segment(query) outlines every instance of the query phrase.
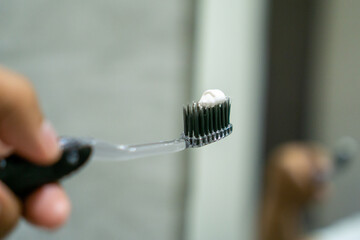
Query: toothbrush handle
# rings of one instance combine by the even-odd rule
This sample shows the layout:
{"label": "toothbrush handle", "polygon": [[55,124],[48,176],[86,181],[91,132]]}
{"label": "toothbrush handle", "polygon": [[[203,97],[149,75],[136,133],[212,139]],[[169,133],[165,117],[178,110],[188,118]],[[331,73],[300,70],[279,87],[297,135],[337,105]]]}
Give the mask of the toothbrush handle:
{"label": "toothbrush handle", "polygon": [[136,145],[116,145],[96,140],[92,140],[68,138],[61,138],[60,142],[62,146],[63,152],[60,158],[55,164],[48,166],[40,166],[30,162],[18,155],[14,154],[6,158],[0,160],[0,180],[4,183],[18,196],[23,198],[37,188],[47,183],[55,182],[78,169],[86,163],[90,156],[94,155],[105,159],[126,160],[181,151],[187,147],[185,140],[181,138],[176,140],[159,142],[155,143]]}
{"label": "toothbrush handle", "polygon": [[94,147],[94,157],[97,157],[101,159],[108,160],[123,161],[151,156],[166,154],[181,151],[187,148],[187,142],[182,138],[170,141],[164,141],[152,143],[135,145],[118,145],[105,142],[97,140],[89,141]]}
{"label": "toothbrush handle", "polygon": [[63,151],[61,157],[55,164],[48,166],[41,166],[31,163],[20,156],[14,154],[4,159],[0,159],[0,180],[8,186],[15,194],[21,198],[24,197],[37,188],[47,183],[55,182],[81,167],[88,159],[92,151],[92,147],[84,144],[75,140],[69,140],[62,145]]}

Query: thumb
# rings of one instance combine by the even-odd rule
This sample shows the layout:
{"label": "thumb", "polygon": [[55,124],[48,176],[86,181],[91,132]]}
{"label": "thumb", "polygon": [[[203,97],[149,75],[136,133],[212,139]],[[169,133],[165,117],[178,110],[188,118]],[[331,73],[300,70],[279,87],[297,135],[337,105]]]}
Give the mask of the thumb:
{"label": "thumb", "polygon": [[55,161],[60,152],[58,146],[56,133],[50,123],[43,119],[34,90],[30,83],[23,77],[0,67],[0,139],[6,144],[12,146],[15,152],[35,163],[40,164],[49,164]]}

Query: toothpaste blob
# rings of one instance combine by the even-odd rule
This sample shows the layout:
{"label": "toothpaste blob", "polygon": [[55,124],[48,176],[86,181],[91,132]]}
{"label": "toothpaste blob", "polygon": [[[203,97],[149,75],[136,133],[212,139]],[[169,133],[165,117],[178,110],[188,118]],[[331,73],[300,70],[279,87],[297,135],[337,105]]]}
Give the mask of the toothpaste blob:
{"label": "toothpaste blob", "polygon": [[205,107],[213,107],[218,104],[222,103],[226,101],[226,97],[224,93],[220,90],[216,89],[209,89],[204,92],[198,103],[199,103],[200,106]]}

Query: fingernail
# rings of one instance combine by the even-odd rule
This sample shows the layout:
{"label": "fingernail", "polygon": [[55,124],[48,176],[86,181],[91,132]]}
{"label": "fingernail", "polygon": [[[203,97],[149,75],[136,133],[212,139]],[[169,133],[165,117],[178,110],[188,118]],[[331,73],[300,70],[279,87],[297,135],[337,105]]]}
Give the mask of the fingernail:
{"label": "fingernail", "polygon": [[46,159],[51,160],[52,160],[56,159],[60,152],[57,136],[56,132],[50,122],[49,122],[45,120],[42,124],[41,129],[41,142],[44,154]]}

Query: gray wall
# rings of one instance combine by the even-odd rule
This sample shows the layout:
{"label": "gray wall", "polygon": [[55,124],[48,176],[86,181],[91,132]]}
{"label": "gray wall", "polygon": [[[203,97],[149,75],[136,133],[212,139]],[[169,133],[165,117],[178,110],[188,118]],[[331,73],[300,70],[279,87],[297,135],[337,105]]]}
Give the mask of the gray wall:
{"label": "gray wall", "polygon": [[[311,128],[310,132],[313,138],[321,141],[329,146],[334,146],[337,140],[343,136],[351,136],[358,141],[360,140],[360,110],[359,106],[360,102],[360,82],[359,78],[360,74],[360,33],[359,29],[360,19],[359,8],[360,10],[360,1],[353,0],[349,1],[321,1],[318,10],[318,23],[315,27],[315,42],[312,74],[311,75],[313,80],[311,105],[312,109],[312,113],[309,122]],[[334,179],[334,191],[330,199],[316,210],[316,214],[317,224],[322,226],[330,223],[338,219],[352,214],[360,210],[360,157],[358,156],[347,170]]]}
{"label": "gray wall", "polygon": [[[141,143],[178,137],[182,129],[182,105],[188,102],[191,94],[195,101],[206,88],[220,88],[232,98],[232,121],[234,125],[234,133],[219,143],[196,150],[165,156],[120,163],[95,161],[74,177],[63,183],[73,203],[73,214],[66,226],[54,234],[32,228],[23,221],[10,239],[143,239],[165,240],[182,239],[198,240],[221,239],[253,239],[256,204],[255,199],[258,155],[261,130],[261,106],[263,84],[265,1],[230,0],[224,1],[199,1],[194,9],[194,1],[166,0],[139,1],[131,0],[79,1],[5,0],[0,2],[0,62],[28,76],[35,85],[45,113],[61,135],[90,136],[120,143]],[[192,12],[196,12],[196,45],[191,47]],[[191,60],[193,50],[196,56],[193,65]],[[185,163],[190,158],[191,164]]]}
{"label": "gray wall", "polygon": [[[122,0],[84,1],[76,0],[56,1],[34,0],[5,0],[0,2],[0,63],[22,73],[30,78],[38,92],[44,111],[61,135],[91,136],[119,143],[140,143],[177,138],[182,130],[182,105],[188,101],[186,93],[189,87],[187,77],[188,66],[190,13],[189,1],[171,0],[160,0],[144,1]],[[31,228],[24,221],[9,239],[154,239],[159,240],[177,239],[181,236],[184,200],[185,196],[185,158],[182,153],[122,163],[93,162],[77,175],[63,183],[73,203],[73,214],[65,227],[55,234]]]}
{"label": "gray wall", "polygon": [[228,0],[224,1],[210,0],[198,1],[198,10],[196,16],[197,27],[196,38],[196,63],[194,88],[196,93],[209,88],[219,88],[232,98],[231,122],[235,125],[232,135],[215,145],[211,145],[192,152],[190,164],[191,168],[191,178],[187,209],[186,227],[188,240],[216,240],[220,239],[229,240],[250,240],[255,239],[255,232],[257,232],[256,217],[257,204],[256,193],[259,176],[259,167],[260,147],[263,115],[262,111],[264,80],[265,50],[265,24],[266,1],[260,0]]}

